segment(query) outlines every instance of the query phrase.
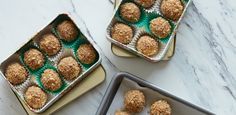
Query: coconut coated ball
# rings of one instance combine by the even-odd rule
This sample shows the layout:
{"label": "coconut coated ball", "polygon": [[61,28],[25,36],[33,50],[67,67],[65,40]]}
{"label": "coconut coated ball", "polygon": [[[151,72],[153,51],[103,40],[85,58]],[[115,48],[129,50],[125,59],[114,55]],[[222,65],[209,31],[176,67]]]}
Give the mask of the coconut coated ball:
{"label": "coconut coated ball", "polygon": [[160,100],[155,102],[151,105],[150,114],[151,115],[171,115],[171,108],[169,104],[168,105],[167,101],[163,100]]}
{"label": "coconut coated ball", "polygon": [[157,17],[159,18],[156,18],[152,20],[151,21],[149,27],[150,25],[150,29],[152,33],[156,36],[160,38],[166,38],[171,32],[171,26],[168,21],[161,17]]}
{"label": "coconut coated ball", "polygon": [[64,40],[68,42],[72,41],[76,39],[79,33],[78,29],[77,28],[73,22],[71,21],[65,20],[67,21],[64,21],[57,26],[57,30],[59,34],[62,38]]}
{"label": "coconut coated ball", "polygon": [[29,106],[33,108],[34,109],[38,109],[42,108],[45,104],[47,100],[47,96],[45,92],[43,90],[36,86],[30,86],[26,91],[24,96],[25,100]]}
{"label": "coconut coated ball", "polygon": [[5,75],[7,79],[11,84],[16,85],[23,83],[26,79],[28,75],[28,73],[26,69],[21,65],[18,63],[13,63],[8,66],[7,67],[5,73]]}
{"label": "coconut coated ball", "polygon": [[33,70],[35,70],[43,66],[45,61],[44,58],[43,54],[39,51],[37,49],[31,48],[33,49],[30,49],[24,53],[24,62],[25,62],[27,66]]}
{"label": "coconut coated ball", "polygon": [[141,13],[139,8],[136,4],[129,2],[130,3],[125,3],[121,5],[120,10],[120,14],[123,19],[129,22],[133,22],[131,23],[137,22],[139,21]]}
{"label": "coconut coated ball", "polygon": [[133,31],[131,27],[122,23],[118,23],[114,25],[111,30],[111,37],[117,41],[124,44],[127,44],[131,42],[133,35]]}
{"label": "coconut coated ball", "polygon": [[61,86],[62,84],[61,80],[58,73],[55,71],[51,69],[48,69],[44,70],[44,71],[41,76],[41,81],[44,87],[49,90],[54,91],[58,90]]}
{"label": "coconut coated ball", "polygon": [[95,61],[96,57],[96,52],[92,45],[90,44],[84,44],[80,45],[77,51],[77,56],[82,63],[87,64],[91,64]]}
{"label": "coconut coated ball", "polygon": [[51,56],[56,54],[60,51],[61,47],[61,45],[58,39],[52,34],[47,34],[43,36],[40,41],[39,44],[40,49],[42,49],[47,55]]}
{"label": "coconut coated ball", "polygon": [[79,76],[80,72],[82,71],[80,66],[77,62],[73,57],[69,56],[70,57],[66,57],[60,60],[59,64],[57,66],[58,70],[63,76],[66,80],[72,80]]}
{"label": "coconut coated ball", "polygon": [[153,56],[157,54],[158,52],[158,42],[156,40],[149,36],[145,35],[146,36],[141,36],[137,42],[136,47],[137,50],[147,56]]}
{"label": "coconut coated ball", "polygon": [[164,0],[161,2],[161,6],[160,9],[162,14],[166,17],[172,20],[177,21],[179,19],[183,12],[184,8],[184,7],[181,1],[179,0]]}
{"label": "coconut coated ball", "polygon": [[143,93],[141,91],[137,90],[131,90],[127,92],[126,92],[124,100],[124,106],[126,110],[133,113],[137,113],[142,111],[144,109],[145,105],[145,97]]}

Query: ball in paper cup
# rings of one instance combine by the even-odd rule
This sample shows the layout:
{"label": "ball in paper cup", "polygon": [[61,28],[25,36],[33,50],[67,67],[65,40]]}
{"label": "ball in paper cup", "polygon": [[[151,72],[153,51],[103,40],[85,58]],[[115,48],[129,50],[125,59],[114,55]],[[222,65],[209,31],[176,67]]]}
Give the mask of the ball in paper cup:
{"label": "ball in paper cup", "polygon": [[44,56],[40,51],[34,48],[32,48],[30,49],[24,53],[24,61],[27,66],[33,70],[35,70],[42,67],[43,66],[45,61]]}
{"label": "ball in paper cup", "polygon": [[79,75],[82,70],[80,66],[76,60],[71,56],[63,58],[62,58],[57,66],[58,70],[63,76],[66,80],[72,80],[79,76]]}
{"label": "ball in paper cup", "polygon": [[5,73],[5,75],[7,79],[11,84],[16,85],[23,83],[26,79],[28,75],[28,73],[26,69],[20,64],[16,62],[15,63],[11,63],[11,64],[7,66]]}
{"label": "ball in paper cup", "polygon": [[171,26],[167,20],[161,17],[157,17],[159,18],[152,19],[150,22],[150,23],[149,27],[152,33],[156,36],[160,38],[166,38],[171,32]]}
{"label": "ball in paper cup", "polygon": [[38,109],[42,108],[45,104],[47,100],[47,96],[45,92],[43,90],[36,86],[30,86],[26,91],[24,96],[25,100],[29,106],[33,108],[34,109]]}
{"label": "ball in paper cup", "polygon": [[47,35],[43,35],[39,43],[40,50],[41,48],[47,55],[51,56],[56,54],[60,51],[61,47],[61,45],[58,39],[52,34],[45,34]]}
{"label": "ball in paper cup", "polygon": [[55,71],[51,69],[48,69],[44,70],[44,71],[41,76],[41,81],[44,87],[49,90],[54,91],[58,90],[61,86],[62,84],[62,82],[60,78],[58,73]]}
{"label": "ball in paper cup", "polygon": [[126,44],[130,43],[132,39],[133,35],[133,31],[131,27],[125,24],[121,23],[117,23],[112,27],[111,32],[111,37],[115,40],[121,43]]}
{"label": "ball in paper cup", "polygon": [[179,19],[183,12],[184,8],[183,4],[182,4],[181,0],[162,0],[160,8],[162,14],[166,17],[172,20],[177,21]]}
{"label": "ball in paper cup", "polygon": [[141,12],[138,6],[135,4],[131,2],[127,2],[129,3],[125,3],[121,5],[120,10],[120,14],[123,19],[129,22],[130,22],[134,23],[139,21],[141,13]]}
{"label": "ball in paper cup", "polygon": [[77,56],[82,63],[87,64],[91,64],[95,61],[96,57],[96,53],[95,50],[91,44],[82,44],[82,46],[81,44],[77,50]]}
{"label": "ball in paper cup", "polygon": [[76,39],[79,33],[78,29],[77,28],[73,22],[68,20],[64,20],[66,21],[61,22],[57,27],[58,34],[60,35],[62,39],[68,42],[70,42]]}
{"label": "ball in paper cup", "polygon": [[153,56],[157,54],[158,53],[158,49],[159,45],[158,47],[158,42],[153,38],[147,35],[143,35],[145,36],[141,36],[138,40],[136,44],[136,49],[141,53],[145,55],[151,57],[149,56]]}

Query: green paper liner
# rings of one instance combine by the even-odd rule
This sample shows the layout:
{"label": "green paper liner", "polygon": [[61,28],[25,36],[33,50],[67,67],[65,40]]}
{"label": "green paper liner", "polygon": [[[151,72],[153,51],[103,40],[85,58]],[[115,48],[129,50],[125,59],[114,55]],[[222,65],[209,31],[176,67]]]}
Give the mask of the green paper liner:
{"label": "green paper liner", "polygon": [[[68,85],[64,80],[64,79],[60,73],[58,72],[56,68],[50,65],[47,66],[39,71],[36,75],[35,78],[36,82],[39,86],[39,87],[43,89],[48,93],[53,94],[51,95],[56,95],[63,91]],[[51,91],[51,90],[45,88],[42,83],[41,81],[42,73],[47,69],[51,69],[57,72],[58,73],[62,83],[61,87],[55,91]]]}

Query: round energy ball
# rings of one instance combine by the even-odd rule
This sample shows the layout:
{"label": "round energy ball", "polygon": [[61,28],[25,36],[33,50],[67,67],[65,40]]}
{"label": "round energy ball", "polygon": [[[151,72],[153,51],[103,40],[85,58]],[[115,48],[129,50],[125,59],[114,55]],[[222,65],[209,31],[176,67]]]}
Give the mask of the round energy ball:
{"label": "round energy ball", "polygon": [[71,21],[65,20],[67,21],[64,21],[57,26],[57,30],[59,34],[62,38],[64,40],[68,42],[72,41],[76,39],[79,33],[78,29],[77,28],[73,22]]}
{"label": "round energy ball", "polygon": [[143,93],[141,91],[137,90],[131,90],[127,92],[126,92],[124,100],[124,106],[127,111],[135,113],[141,112],[144,108],[145,106],[145,97]]}
{"label": "round energy ball", "polygon": [[125,3],[121,5],[120,9],[120,13],[121,17],[125,20],[133,23],[139,21],[141,13],[139,8],[136,4],[129,2],[127,3]]}
{"label": "round energy ball", "polygon": [[5,73],[5,75],[7,79],[11,84],[16,85],[23,83],[26,79],[28,75],[28,73],[24,67],[18,63],[13,63],[8,66],[7,67]]}
{"label": "round energy ball", "polygon": [[145,8],[149,8],[153,6],[156,0],[135,0],[135,2]]}
{"label": "round energy ball", "polygon": [[150,115],[171,115],[171,108],[169,104],[168,105],[167,101],[163,100],[161,100],[154,102],[151,106],[150,111]]}
{"label": "round energy ball", "polygon": [[44,70],[44,71],[41,76],[41,81],[44,87],[49,90],[54,91],[58,90],[61,86],[62,84],[61,80],[58,73],[55,71],[51,69],[48,69]]}
{"label": "round energy ball", "polygon": [[82,63],[87,64],[91,64],[95,61],[96,57],[96,53],[93,47],[91,46],[93,45],[87,44],[84,44],[80,45],[77,51],[77,56]]}
{"label": "round energy ball", "polygon": [[30,86],[26,91],[24,96],[25,100],[29,106],[33,108],[34,109],[38,109],[42,108],[45,104],[47,100],[47,96],[45,92],[43,90],[36,86]]}
{"label": "round energy ball", "polygon": [[24,53],[24,62],[25,62],[27,66],[33,70],[35,70],[43,66],[45,61],[44,58],[43,54],[39,51],[36,49],[32,49],[34,48],[30,49]]}
{"label": "round energy ball", "polygon": [[153,56],[157,54],[158,52],[158,42],[154,39],[151,37],[147,35],[143,35],[145,36],[140,37],[138,41],[137,40],[136,48],[137,50],[147,56]]}
{"label": "round energy ball", "polygon": [[161,17],[157,17],[159,18],[156,18],[150,21],[150,23],[149,27],[152,33],[156,36],[160,38],[164,38],[168,36],[170,34],[171,30],[171,26],[168,21]]}
{"label": "round energy ball", "polygon": [[162,14],[166,17],[170,19],[175,21],[179,19],[183,12],[184,8],[184,7],[181,1],[179,0],[164,0],[161,2],[161,6],[160,9]]}
{"label": "round energy ball", "polygon": [[39,44],[40,49],[42,49],[47,55],[51,56],[56,54],[60,51],[61,47],[61,45],[58,39],[52,34],[47,34],[43,36],[40,41]]}
{"label": "round energy ball", "polygon": [[57,66],[58,70],[63,76],[66,80],[72,80],[76,78],[80,73],[82,71],[80,66],[77,62],[73,57],[69,56],[70,57],[66,57],[60,60],[59,64]]}
{"label": "round energy ball", "polygon": [[128,112],[124,111],[117,111],[116,110],[115,115],[132,115]]}
{"label": "round energy ball", "polygon": [[118,23],[114,25],[111,30],[111,37],[117,41],[124,44],[127,44],[131,42],[133,35],[133,31],[131,27],[122,23]]}

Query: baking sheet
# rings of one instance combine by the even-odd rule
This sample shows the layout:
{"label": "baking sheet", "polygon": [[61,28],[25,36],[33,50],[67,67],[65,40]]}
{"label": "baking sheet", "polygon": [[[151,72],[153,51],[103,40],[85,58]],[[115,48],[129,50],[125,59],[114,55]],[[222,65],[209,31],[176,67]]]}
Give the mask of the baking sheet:
{"label": "baking sheet", "polygon": [[206,114],[196,110],[197,109],[194,109],[173,99],[163,95],[151,89],[144,87],[142,87],[135,82],[130,80],[131,79],[124,78],[121,83],[111,104],[107,112],[107,115],[112,115],[114,114],[116,110],[121,110],[125,107],[123,107],[124,96],[127,91],[135,89],[141,90],[144,94],[146,99],[146,105],[144,110],[140,113],[138,114],[143,115],[148,115],[150,110],[150,107],[153,102],[158,100],[163,99],[167,100],[170,105],[172,109],[172,115],[206,115]]}

